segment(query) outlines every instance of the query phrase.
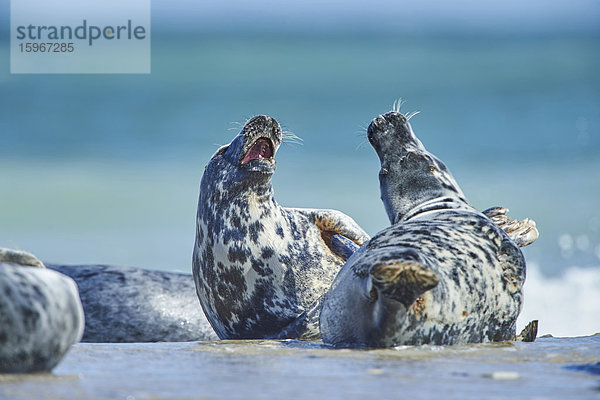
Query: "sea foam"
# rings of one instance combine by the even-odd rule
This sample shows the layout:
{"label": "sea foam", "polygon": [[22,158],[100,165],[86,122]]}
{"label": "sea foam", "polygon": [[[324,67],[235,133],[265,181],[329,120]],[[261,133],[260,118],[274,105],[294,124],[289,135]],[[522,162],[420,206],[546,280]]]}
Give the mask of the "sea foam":
{"label": "sea foam", "polygon": [[517,321],[517,330],[523,328],[527,322],[535,319],[539,320],[538,336],[549,334],[556,336],[582,336],[600,333],[600,267],[591,268],[571,267],[563,271],[561,275],[554,277],[545,276],[536,263],[529,263],[524,291],[524,302],[523,309]]}

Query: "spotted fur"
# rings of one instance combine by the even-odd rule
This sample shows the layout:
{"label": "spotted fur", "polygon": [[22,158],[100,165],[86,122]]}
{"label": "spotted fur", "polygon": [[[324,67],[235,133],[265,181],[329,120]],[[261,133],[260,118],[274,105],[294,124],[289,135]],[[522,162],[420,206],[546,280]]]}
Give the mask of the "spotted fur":
{"label": "spotted fur", "polygon": [[70,278],[45,268],[39,259],[28,253],[0,248],[0,373],[17,373],[50,371],[64,356],[73,343],[78,342],[83,332],[84,320],[83,312],[75,283]]}
{"label": "spotted fur", "polygon": [[81,342],[119,343],[136,342],[215,340],[218,338],[197,303],[194,281],[190,274],[146,270],[141,268],[100,265],[46,265],[48,267],[72,278],[77,284],[85,315],[85,328]]}
{"label": "spotted fur", "polygon": [[[206,166],[201,182],[197,216],[196,239],[193,255],[193,272],[198,297],[208,319],[220,338],[318,338],[319,299],[327,290],[345,260],[369,237],[351,218],[336,210],[284,208],[275,201],[271,180],[276,165],[272,156],[243,162],[250,149],[262,138],[269,140],[273,156],[281,142],[281,129],[278,122],[266,115],[251,118],[230,144],[219,149]],[[353,242],[344,241],[344,236]]]}
{"label": "spotted fur", "polygon": [[516,320],[521,308],[523,283],[525,279],[525,260],[518,246],[490,219],[470,206],[460,188],[444,164],[426,150],[413,133],[405,117],[397,112],[390,112],[373,120],[368,130],[368,136],[381,161],[380,182],[382,200],[393,225],[379,233],[351,256],[336,278],[323,303],[320,324],[323,340],[333,345],[383,347],[410,344],[454,344],[509,340],[514,337]]}

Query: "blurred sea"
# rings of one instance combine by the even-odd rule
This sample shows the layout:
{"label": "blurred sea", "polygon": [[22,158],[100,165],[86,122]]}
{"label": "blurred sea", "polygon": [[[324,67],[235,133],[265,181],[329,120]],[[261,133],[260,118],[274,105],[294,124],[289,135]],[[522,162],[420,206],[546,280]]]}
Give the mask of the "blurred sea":
{"label": "blurred sea", "polygon": [[[0,76],[0,246],[29,250],[48,262],[112,264],[190,272],[198,187],[204,166],[219,144],[228,143],[248,117],[267,113],[304,140],[304,145],[282,145],[277,155],[278,170],[273,180],[277,199],[284,206],[334,208],[347,212],[372,235],[389,225],[378,192],[378,159],[365,139],[365,130],[372,118],[391,109],[394,99],[405,99],[404,111],[422,111],[411,120],[414,131],[428,149],[447,163],[469,199],[480,210],[499,204],[510,209],[512,218],[532,218],[537,222],[541,238],[524,251],[530,267],[523,319],[540,318],[540,332],[558,335],[584,335],[600,331],[600,73],[600,37],[591,35],[542,36],[363,34],[237,34],[197,33],[193,35],[153,35],[151,75],[10,75],[6,58]],[[0,54],[8,55],[8,41],[0,41]]]}

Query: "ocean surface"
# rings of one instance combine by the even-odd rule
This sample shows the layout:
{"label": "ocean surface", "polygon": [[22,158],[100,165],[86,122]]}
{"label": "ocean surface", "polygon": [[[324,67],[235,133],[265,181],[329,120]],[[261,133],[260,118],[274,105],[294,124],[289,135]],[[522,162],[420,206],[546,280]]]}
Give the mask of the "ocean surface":
{"label": "ocean surface", "polygon": [[[378,194],[378,159],[365,138],[366,127],[374,117],[391,109],[394,100],[404,99],[403,111],[421,111],[410,122],[425,146],[447,164],[473,205],[481,210],[498,204],[510,208],[512,218],[533,218],[540,230],[540,240],[524,250],[529,267],[521,326],[529,319],[540,319],[540,333],[558,336],[590,335],[600,331],[600,92],[600,37],[591,35],[537,35],[533,36],[365,34],[223,34],[198,32],[193,35],[153,35],[151,75],[9,75],[7,58],[0,70],[0,246],[28,250],[47,262],[111,264],[190,272],[198,187],[204,166],[218,146],[229,142],[247,118],[260,113],[273,116],[287,129],[303,139],[303,145],[284,144],[276,155],[278,169],[273,179],[277,201],[284,206],[334,208],[346,212],[372,235],[389,225]],[[0,55],[8,55],[8,43],[0,40]]]}

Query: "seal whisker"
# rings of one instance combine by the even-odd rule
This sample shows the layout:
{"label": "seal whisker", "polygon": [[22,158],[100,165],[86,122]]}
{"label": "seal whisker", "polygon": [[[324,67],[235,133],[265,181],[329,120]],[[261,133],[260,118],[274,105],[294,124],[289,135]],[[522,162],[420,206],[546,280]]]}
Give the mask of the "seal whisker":
{"label": "seal whisker", "polygon": [[414,111],[412,112],[408,112],[405,116],[406,120],[408,121],[413,117],[421,113],[419,112],[421,111]]}
{"label": "seal whisker", "polygon": [[359,125],[359,130],[355,131],[355,134],[360,137],[365,139],[367,138],[367,134],[368,128],[363,125]]}
{"label": "seal whisker", "polygon": [[282,143],[286,144],[295,145],[303,145],[303,139],[298,136],[292,132],[288,130],[284,130],[283,132],[282,130]]}
{"label": "seal whisker", "polygon": [[233,121],[229,124],[234,126],[228,128],[227,131],[240,131],[243,129],[244,125],[245,124],[239,121]]}
{"label": "seal whisker", "polygon": [[405,104],[405,101],[401,98],[397,98],[399,99],[394,100],[391,111],[396,112],[400,112],[400,110],[403,104]]}
{"label": "seal whisker", "polygon": [[365,139],[356,146],[355,151],[357,151],[363,147],[367,142],[368,144],[368,140]]}

